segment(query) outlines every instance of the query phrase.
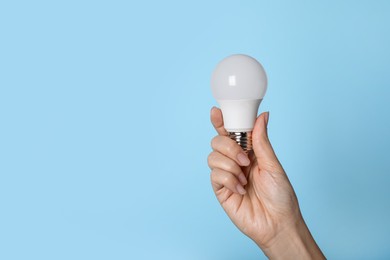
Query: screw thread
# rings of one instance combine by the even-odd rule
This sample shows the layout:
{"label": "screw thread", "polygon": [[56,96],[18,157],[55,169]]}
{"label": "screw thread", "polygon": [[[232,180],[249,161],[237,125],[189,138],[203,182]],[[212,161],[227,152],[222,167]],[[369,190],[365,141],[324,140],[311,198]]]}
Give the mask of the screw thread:
{"label": "screw thread", "polygon": [[247,153],[252,150],[252,132],[229,132],[229,137],[238,143],[243,149],[246,153]]}

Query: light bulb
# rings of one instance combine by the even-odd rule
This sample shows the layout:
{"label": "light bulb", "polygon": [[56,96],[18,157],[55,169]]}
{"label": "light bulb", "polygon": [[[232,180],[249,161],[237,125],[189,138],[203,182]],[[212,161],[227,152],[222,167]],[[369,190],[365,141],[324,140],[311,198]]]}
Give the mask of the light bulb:
{"label": "light bulb", "polygon": [[222,111],[224,122],[224,126],[231,138],[241,145],[245,152],[252,150],[252,132],[257,115],[259,106],[267,90],[267,76],[261,64],[253,58],[246,55],[239,54],[232,55],[222,60],[216,67],[212,75],[211,82],[211,87],[213,95],[219,104]]}

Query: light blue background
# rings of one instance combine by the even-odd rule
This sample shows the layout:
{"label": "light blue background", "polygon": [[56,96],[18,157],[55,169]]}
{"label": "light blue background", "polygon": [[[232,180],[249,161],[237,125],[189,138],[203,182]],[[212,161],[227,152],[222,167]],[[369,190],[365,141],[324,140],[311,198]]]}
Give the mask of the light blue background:
{"label": "light blue background", "polygon": [[167,1],[1,1],[0,9],[0,259],[260,259],[265,257],[253,242],[239,232],[225,215],[215,198],[209,183],[209,170],[206,163],[210,140],[215,134],[209,122],[209,110],[215,103],[209,90],[209,79],[214,66],[225,56],[235,53],[246,53],[262,61],[269,77],[269,90],[260,110],[270,112],[269,136],[296,190],[304,217],[318,243],[329,259],[390,259],[390,164],[389,160],[390,134],[390,3],[386,1]]}

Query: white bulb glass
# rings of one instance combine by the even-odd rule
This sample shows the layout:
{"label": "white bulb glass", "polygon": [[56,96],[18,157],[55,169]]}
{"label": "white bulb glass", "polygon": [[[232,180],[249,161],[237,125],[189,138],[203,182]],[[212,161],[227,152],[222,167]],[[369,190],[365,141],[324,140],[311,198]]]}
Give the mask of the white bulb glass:
{"label": "white bulb glass", "polygon": [[[242,134],[248,134],[250,138],[257,115],[259,106],[267,90],[267,77],[264,69],[260,63],[255,59],[249,56],[240,54],[236,54],[223,59],[216,67],[212,75],[211,82],[211,87],[213,95],[219,104],[221,108],[224,120],[225,129],[230,133],[230,136],[238,141],[237,136],[242,136]],[[251,140],[241,140],[245,142],[251,142]],[[250,151],[251,143],[247,147]]]}

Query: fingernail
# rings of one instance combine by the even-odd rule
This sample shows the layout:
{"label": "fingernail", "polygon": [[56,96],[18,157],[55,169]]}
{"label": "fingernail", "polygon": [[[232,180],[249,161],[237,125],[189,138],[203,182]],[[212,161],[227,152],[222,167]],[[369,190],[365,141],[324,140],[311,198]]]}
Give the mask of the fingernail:
{"label": "fingernail", "polygon": [[247,184],[247,180],[244,174],[242,172],[238,177],[240,182],[241,182],[242,185],[246,185]]}
{"label": "fingernail", "polygon": [[246,191],[241,184],[237,184],[236,188],[239,194],[243,195],[247,192]]}
{"label": "fingernail", "polygon": [[268,125],[269,117],[269,112],[270,111],[266,112],[265,119],[266,127]]}
{"label": "fingernail", "polygon": [[246,166],[250,164],[250,160],[249,159],[245,153],[242,152],[237,155],[237,159],[242,166]]}

